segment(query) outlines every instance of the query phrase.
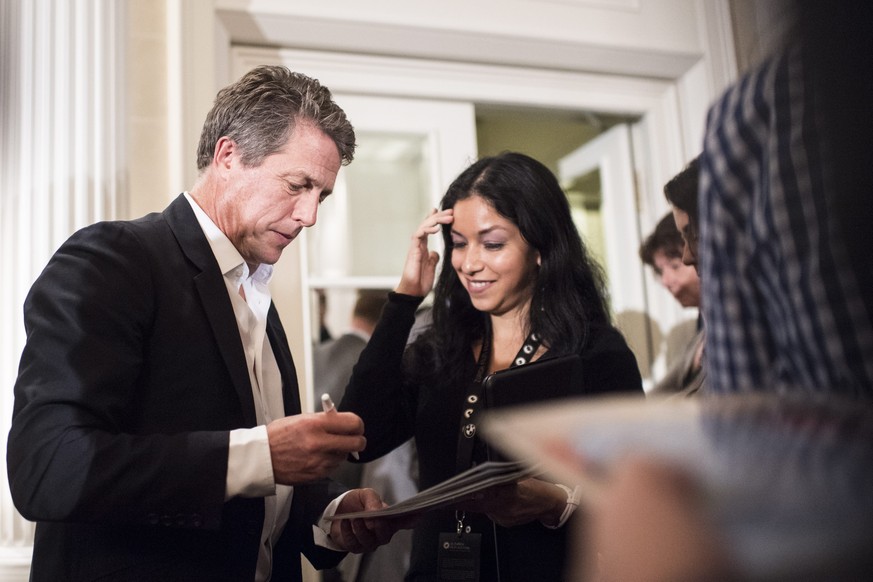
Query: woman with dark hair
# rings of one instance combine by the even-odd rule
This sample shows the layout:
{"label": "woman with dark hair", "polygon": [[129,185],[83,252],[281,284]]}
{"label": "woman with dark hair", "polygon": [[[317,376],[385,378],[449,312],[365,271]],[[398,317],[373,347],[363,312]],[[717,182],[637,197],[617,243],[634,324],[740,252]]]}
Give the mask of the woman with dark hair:
{"label": "woman with dark hair", "polygon": [[[571,354],[581,355],[583,376],[573,395],[628,391],[643,395],[637,363],[620,333],[610,325],[601,271],[588,254],[571,219],[568,201],[553,174],[537,160],[515,152],[476,161],[452,183],[441,203],[442,210],[431,213],[414,234],[401,280],[386,306],[380,322],[359,361],[340,408],[357,412],[365,422],[367,443],[361,462],[380,457],[414,435],[419,454],[420,488],[428,488],[488,458],[486,447],[475,434],[475,418],[481,403],[474,397],[483,378],[489,373],[536,360]],[[443,576],[441,533],[456,536],[459,527],[479,563],[481,580],[563,580],[566,549],[565,523],[579,502],[578,491],[532,477],[512,485],[494,488],[481,498],[464,506],[466,512],[436,511],[423,515],[415,528],[409,580],[436,580]],[[434,285],[437,253],[428,250],[427,237],[442,230],[447,255],[435,287],[432,326],[406,347],[416,308]]]}

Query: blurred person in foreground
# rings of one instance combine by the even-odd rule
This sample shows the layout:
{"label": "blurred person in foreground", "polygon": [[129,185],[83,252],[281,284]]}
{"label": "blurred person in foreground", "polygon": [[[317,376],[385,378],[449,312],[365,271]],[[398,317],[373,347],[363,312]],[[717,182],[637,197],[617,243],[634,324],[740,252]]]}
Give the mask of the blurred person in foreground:
{"label": "blurred person in foreground", "polygon": [[793,3],[798,10],[783,13],[795,22],[782,49],[726,91],[709,111],[701,163],[700,196],[700,270],[704,288],[703,311],[708,330],[706,359],[707,387],[716,393],[760,391],[839,394],[850,398],[873,399],[873,273],[871,226],[873,222],[873,83],[873,4],[862,0],[843,0],[826,3],[804,0]]}

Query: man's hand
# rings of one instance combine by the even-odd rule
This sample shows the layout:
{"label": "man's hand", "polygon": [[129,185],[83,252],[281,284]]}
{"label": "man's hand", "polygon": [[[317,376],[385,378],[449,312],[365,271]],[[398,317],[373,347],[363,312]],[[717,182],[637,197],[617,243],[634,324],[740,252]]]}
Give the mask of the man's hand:
{"label": "man's hand", "polygon": [[458,504],[457,508],[466,511],[486,514],[492,521],[504,527],[512,527],[538,520],[551,524],[557,523],[566,505],[567,495],[565,491],[550,483],[534,478],[528,478],[516,483],[495,486],[477,493],[470,499]]}
{"label": "man's hand", "polygon": [[356,414],[347,413],[315,413],[290,416],[275,420],[267,425],[267,431],[275,480],[278,484],[292,485],[314,481],[327,476],[345,459],[350,452],[363,450],[366,444],[363,421]]}
{"label": "man's hand", "polygon": [[[388,543],[397,530],[413,527],[414,517],[381,517],[369,519],[361,518],[334,520],[331,524],[330,536],[332,541],[344,550],[354,553],[369,552],[384,544]],[[336,515],[360,511],[377,510],[387,506],[373,489],[355,489],[348,492],[337,507]]]}
{"label": "man's hand", "polygon": [[688,580],[723,581],[737,579],[725,545],[710,522],[704,509],[702,493],[697,482],[682,470],[649,459],[628,458],[616,468],[602,497],[591,509],[584,538],[589,543],[583,562],[587,571],[584,580],[600,582],[635,580],[639,581]]}

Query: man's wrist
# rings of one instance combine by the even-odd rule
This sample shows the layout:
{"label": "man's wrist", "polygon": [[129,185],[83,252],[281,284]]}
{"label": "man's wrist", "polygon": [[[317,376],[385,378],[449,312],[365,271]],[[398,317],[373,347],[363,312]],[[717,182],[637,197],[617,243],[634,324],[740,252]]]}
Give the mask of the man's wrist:
{"label": "man's wrist", "polygon": [[541,521],[542,525],[550,529],[558,529],[565,525],[566,523],[578,507],[581,495],[581,488],[578,486],[572,489],[570,487],[556,483],[554,485],[566,493],[566,501],[563,510],[558,519],[556,524],[548,524]]}
{"label": "man's wrist", "polygon": [[313,526],[313,538],[316,545],[335,551],[347,551],[342,548],[332,539],[330,534],[333,521],[327,518],[332,517],[336,512],[342,500],[350,491],[346,491],[328,504],[317,524]]}

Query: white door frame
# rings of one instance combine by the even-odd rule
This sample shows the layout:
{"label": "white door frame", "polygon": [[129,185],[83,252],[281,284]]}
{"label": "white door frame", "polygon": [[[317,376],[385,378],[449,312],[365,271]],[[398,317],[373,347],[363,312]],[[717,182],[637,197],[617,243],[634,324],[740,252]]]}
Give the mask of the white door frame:
{"label": "white door frame", "polygon": [[640,242],[630,130],[628,124],[618,124],[560,159],[558,163],[559,177],[562,183],[570,182],[594,170],[599,170],[602,196],[601,207],[605,254],[602,262],[607,274],[611,305],[614,314],[629,310],[645,312],[646,308],[642,270],[636,255]]}

